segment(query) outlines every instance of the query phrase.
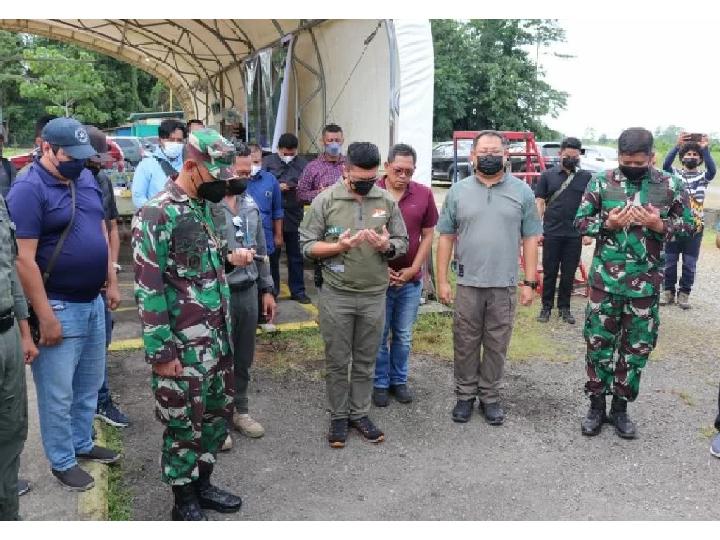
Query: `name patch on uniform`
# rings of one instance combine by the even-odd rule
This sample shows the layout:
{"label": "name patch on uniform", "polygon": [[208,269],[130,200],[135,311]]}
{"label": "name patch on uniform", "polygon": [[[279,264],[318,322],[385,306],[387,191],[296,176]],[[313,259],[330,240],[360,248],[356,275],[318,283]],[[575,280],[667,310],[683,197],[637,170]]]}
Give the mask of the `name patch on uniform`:
{"label": "name patch on uniform", "polygon": [[344,264],[335,264],[333,265],[329,265],[328,267],[330,271],[337,273],[344,273]]}
{"label": "name patch on uniform", "polygon": [[374,218],[382,218],[387,217],[387,213],[386,209],[381,208],[377,208],[373,211],[372,216]]}

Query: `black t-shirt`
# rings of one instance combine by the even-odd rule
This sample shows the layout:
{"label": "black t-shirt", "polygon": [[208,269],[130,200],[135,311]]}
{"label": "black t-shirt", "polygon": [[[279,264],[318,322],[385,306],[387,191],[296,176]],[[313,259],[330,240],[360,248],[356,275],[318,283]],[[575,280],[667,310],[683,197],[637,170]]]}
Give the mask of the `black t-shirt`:
{"label": "black t-shirt", "polygon": [[577,170],[570,184],[550,205],[549,202],[554,193],[559,189],[568,177],[568,173],[560,166],[556,166],[544,171],[541,175],[535,190],[535,197],[546,200],[546,209],[543,217],[544,237],[567,237],[576,238],[580,236],[573,224],[576,213],[587,185],[591,178],[591,172],[584,170]]}

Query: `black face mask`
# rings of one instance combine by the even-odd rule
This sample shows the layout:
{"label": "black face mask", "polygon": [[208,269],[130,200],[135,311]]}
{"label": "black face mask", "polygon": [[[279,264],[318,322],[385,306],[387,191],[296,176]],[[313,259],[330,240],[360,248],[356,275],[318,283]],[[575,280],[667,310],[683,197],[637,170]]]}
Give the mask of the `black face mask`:
{"label": "black face mask", "polygon": [[354,180],[352,183],[353,190],[360,195],[363,196],[367,195],[371,190],[375,183],[375,180]]}
{"label": "black face mask", "polygon": [[484,155],[477,158],[476,163],[476,169],[481,173],[485,175],[495,175],[503,169],[503,156]]}
{"label": "black face mask", "polygon": [[688,169],[693,169],[697,168],[699,164],[699,160],[696,158],[687,158],[682,160],[683,165]]}
{"label": "black face mask", "polygon": [[568,157],[564,157],[562,160],[562,164],[563,168],[574,172],[579,164],[579,160],[578,158]]}
{"label": "black face mask", "polygon": [[629,180],[635,182],[639,181],[644,175],[648,173],[650,167],[644,166],[645,167],[630,166],[626,166],[620,165],[619,168],[623,175]]}
{"label": "black face mask", "polygon": [[245,178],[232,178],[228,182],[227,190],[229,194],[234,195],[242,195],[246,191],[249,179]]}
{"label": "black face mask", "polygon": [[199,198],[207,200],[213,203],[219,203],[224,197],[227,191],[227,182],[220,180],[212,180],[214,181],[204,182],[198,187],[197,192]]}

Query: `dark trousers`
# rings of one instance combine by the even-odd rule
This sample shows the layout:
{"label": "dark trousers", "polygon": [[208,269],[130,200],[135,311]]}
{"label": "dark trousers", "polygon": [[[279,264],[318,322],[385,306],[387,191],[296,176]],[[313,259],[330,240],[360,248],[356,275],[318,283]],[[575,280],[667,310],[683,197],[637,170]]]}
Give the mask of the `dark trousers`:
{"label": "dark trousers", "polygon": [[255,301],[258,295],[257,286],[254,284],[246,290],[231,290],[231,299],[230,303],[231,313],[235,391],[234,400],[235,408],[239,414],[248,414],[248,400],[249,370],[253,362],[255,350],[256,336],[256,326],[258,319],[257,305]]}
{"label": "dark trousers", "polygon": [[677,264],[682,254],[682,272],[679,284],[679,290],[689,294],[694,283],[697,263],[701,246],[703,233],[700,232],[687,238],[667,243],[665,249],[666,255],[665,278],[664,289],[674,292],[677,281]]}
{"label": "dark trousers", "polygon": [[582,238],[545,237],[543,241],[543,253],[542,257],[543,271],[543,286],[542,305],[544,309],[553,309],[558,272],[560,272],[560,284],[558,290],[557,305],[558,309],[570,308],[570,298],[572,291],[575,274],[580,260],[582,248]]}
{"label": "dark trousers", "polygon": [[[303,258],[299,243],[299,232],[285,231],[283,233],[285,251],[287,255],[288,277],[289,286],[292,296],[301,296],[305,295],[304,277],[303,268]],[[274,294],[278,297],[280,286],[280,259],[282,248],[276,246],[274,252],[270,257],[270,263],[271,273],[274,284]]]}

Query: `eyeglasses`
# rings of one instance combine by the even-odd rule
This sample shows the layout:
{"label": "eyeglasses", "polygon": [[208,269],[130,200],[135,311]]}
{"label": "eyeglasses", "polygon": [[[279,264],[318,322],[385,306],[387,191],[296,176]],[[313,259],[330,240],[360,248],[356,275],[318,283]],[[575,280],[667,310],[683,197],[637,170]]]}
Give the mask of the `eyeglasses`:
{"label": "eyeglasses", "polygon": [[394,174],[398,176],[403,175],[407,177],[412,177],[413,173],[414,175],[415,168],[414,168],[413,168],[391,167],[391,171],[392,170]]}

